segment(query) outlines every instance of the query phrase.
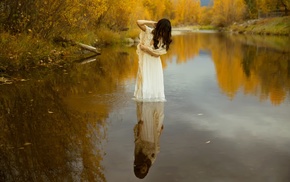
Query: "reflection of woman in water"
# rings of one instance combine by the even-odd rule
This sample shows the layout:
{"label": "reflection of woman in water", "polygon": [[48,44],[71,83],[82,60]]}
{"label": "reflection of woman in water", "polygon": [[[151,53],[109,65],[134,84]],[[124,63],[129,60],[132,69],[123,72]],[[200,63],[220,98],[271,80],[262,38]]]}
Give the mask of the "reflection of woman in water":
{"label": "reflection of woman in water", "polygon": [[154,162],[160,150],[159,141],[161,133],[163,129],[164,111],[164,102],[137,102],[137,115],[138,123],[134,126],[135,148],[134,155],[135,153],[134,167],[134,172],[136,176],[141,179],[146,176],[150,168]]}

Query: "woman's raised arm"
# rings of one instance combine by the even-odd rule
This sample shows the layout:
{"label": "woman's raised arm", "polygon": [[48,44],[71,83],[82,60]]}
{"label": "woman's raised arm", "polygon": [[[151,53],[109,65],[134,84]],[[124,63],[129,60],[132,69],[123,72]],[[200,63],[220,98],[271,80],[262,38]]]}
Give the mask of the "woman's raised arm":
{"label": "woman's raised arm", "polygon": [[149,26],[150,27],[155,28],[155,26],[157,22],[156,21],[146,20],[137,20],[137,22],[136,22],[138,26],[141,30],[146,31],[146,29],[145,25]]}

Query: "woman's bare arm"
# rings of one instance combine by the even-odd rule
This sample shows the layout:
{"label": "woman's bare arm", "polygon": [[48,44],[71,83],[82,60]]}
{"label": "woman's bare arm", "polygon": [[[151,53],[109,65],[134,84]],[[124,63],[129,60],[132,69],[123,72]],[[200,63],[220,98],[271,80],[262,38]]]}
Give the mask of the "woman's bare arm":
{"label": "woman's bare arm", "polygon": [[154,57],[159,57],[160,55],[156,53],[151,49],[148,47],[144,45],[140,45],[140,49],[144,52]]}
{"label": "woman's bare arm", "polygon": [[149,20],[137,20],[137,22],[136,22],[138,26],[141,30],[146,31],[146,29],[145,25],[150,26],[148,27],[153,27],[154,28],[157,22]]}

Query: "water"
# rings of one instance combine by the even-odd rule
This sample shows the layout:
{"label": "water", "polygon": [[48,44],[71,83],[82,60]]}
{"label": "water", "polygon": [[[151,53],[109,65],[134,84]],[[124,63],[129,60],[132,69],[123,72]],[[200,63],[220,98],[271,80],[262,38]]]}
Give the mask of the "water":
{"label": "water", "polygon": [[[158,182],[191,181],[205,182],[210,181],[289,182],[290,134],[289,110],[290,102],[290,74],[289,37],[268,37],[233,35],[224,35],[216,33],[188,33],[174,36],[173,43],[167,55],[163,57],[166,102],[162,106],[157,106],[164,115],[163,129],[158,140],[159,148],[155,160],[148,173],[142,181]],[[0,129],[0,181],[101,181],[116,182],[141,181],[134,174],[134,128],[138,122],[140,107],[132,99],[138,64],[135,47],[115,47],[102,50],[102,55],[90,62],[79,61],[72,65],[64,65],[51,71],[43,70],[32,71],[27,77],[29,81],[0,86]],[[155,106],[142,105],[143,109],[149,111]]]}

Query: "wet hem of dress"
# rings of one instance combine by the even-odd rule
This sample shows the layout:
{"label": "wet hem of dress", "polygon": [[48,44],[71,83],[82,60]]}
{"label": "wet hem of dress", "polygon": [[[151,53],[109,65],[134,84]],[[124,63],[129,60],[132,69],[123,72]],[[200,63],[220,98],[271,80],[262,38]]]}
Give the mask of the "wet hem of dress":
{"label": "wet hem of dress", "polygon": [[132,98],[132,100],[139,102],[165,102],[168,100],[164,99],[144,99]]}

